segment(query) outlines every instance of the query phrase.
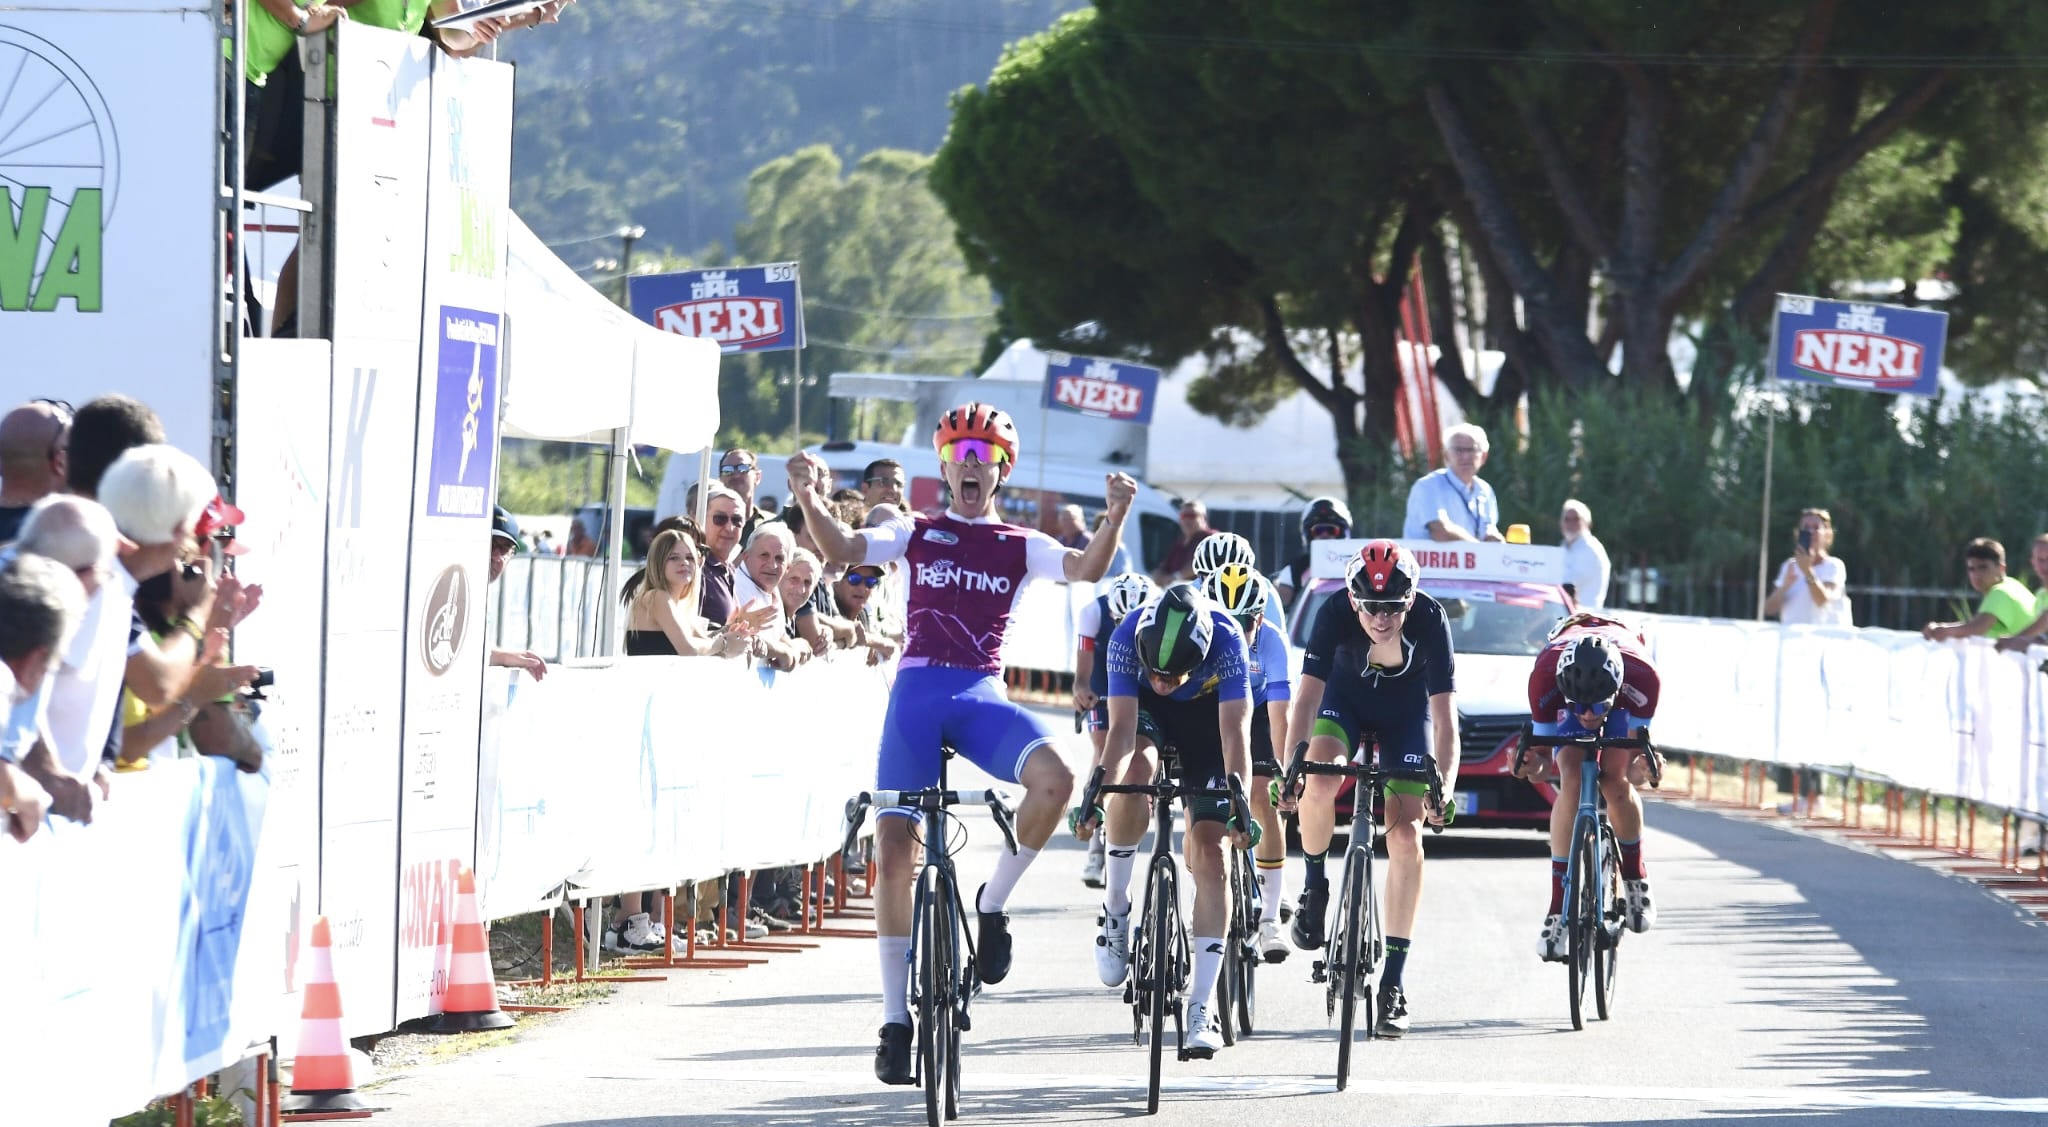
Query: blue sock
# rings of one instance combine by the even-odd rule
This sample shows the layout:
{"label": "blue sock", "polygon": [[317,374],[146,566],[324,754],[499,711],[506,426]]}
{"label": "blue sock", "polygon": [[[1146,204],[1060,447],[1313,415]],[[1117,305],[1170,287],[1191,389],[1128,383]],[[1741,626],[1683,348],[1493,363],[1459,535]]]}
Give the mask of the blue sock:
{"label": "blue sock", "polygon": [[1410,938],[1389,936],[1385,939],[1386,951],[1385,969],[1382,978],[1383,986],[1399,987],[1402,983],[1402,975],[1410,948]]}
{"label": "blue sock", "polygon": [[1304,853],[1303,857],[1305,865],[1305,887],[1313,886],[1327,888],[1327,880],[1325,872],[1327,850],[1317,853]]}

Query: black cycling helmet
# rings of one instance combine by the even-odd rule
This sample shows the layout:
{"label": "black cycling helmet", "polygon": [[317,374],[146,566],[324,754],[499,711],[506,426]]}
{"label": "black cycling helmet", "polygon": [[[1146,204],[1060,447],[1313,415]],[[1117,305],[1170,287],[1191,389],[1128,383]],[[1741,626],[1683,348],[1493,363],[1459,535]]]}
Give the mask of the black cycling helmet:
{"label": "black cycling helmet", "polygon": [[1136,631],[1137,652],[1141,665],[1148,671],[1164,676],[1182,676],[1192,673],[1206,657],[1213,635],[1213,624],[1208,605],[1191,583],[1178,583],[1166,588],[1160,596],[1141,609]]}
{"label": "black cycling helmet", "polygon": [[1349,537],[1352,526],[1351,514],[1342,500],[1328,496],[1319,496],[1309,502],[1303,512],[1301,523],[1301,533],[1305,542],[1312,541],[1311,530],[1318,526],[1336,526],[1342,528],[1342,537]]}
{"label": "black cycling helmet", "polygon": [[1569,705],[1597,705],[1613,701],[1623,684],[1623,662],[1620,653],[1603,637],[1587,635],[1560,650],[1556,666],[1556,686]]}

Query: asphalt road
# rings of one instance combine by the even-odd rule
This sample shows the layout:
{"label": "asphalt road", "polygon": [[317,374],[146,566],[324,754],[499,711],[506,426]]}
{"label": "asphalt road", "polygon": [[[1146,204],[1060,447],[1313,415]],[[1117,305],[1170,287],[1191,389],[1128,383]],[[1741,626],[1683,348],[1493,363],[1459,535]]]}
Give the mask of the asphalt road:
{"label": "asphalt road", "polygon": [[[1754,821],[1662,801],[1651,805],[1646,848],[1663,915],[1656,931],[1626,938],[1615,1019],[1570,1031],[1563,968],[1539,963],[1533,949],[1546,893],[1546,849],[1532,834],[1448,834],[1431,839],[1423,912],[1406,976],[1414,1027],[1404,1040],[1361,1043],[1348,1091],[1334,1092],[1335,1040],[1303,954],[1259,973],[1259,1033],[1207,1062],[1169,1063],[1159,1123],[1623,1124],[1737,1118],[1753,1123],[1975,1124],[2048,1118],[2048,930],[1976,887],[1923,868]],[[845,1127],[923,1122],[922,1092],[876,1084],[870,1062],[879,1013],[873,943],[843,937],[746,971],[679,971],[667,983],[634,985],[510,1042],[402,1075],[370,1092],[385,1125],[789,1125]],[[978,998],[963,1049],[962,1123],[1069,1123],[1143,1117],[1146,1059],[1119,995],[1096,984],[1091,955],[1098,895],[1079,883],[1080,845],[1057,835],[1011,900],[1017,951],[1013,975]],[[960,863],[970,888],[989,870],[1000,835],[979,817]]]}

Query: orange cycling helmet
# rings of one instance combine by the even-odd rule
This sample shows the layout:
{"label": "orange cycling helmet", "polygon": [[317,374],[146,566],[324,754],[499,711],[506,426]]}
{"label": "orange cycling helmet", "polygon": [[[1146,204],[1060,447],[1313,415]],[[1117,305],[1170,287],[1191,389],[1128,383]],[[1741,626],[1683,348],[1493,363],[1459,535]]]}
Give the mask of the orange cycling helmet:
{"label": "orange cycling helmet", "polygon": [[945,447],[957,440],[965,439],[985,441],[1003,450],[1008,464],[1014,467],[1018,457],[1019,441],[1017,429],[1006,413],[990,405],[979,402],[970,402],[947,411],[940,420],[935,430],[933,441],[935,450],[943,456]]}

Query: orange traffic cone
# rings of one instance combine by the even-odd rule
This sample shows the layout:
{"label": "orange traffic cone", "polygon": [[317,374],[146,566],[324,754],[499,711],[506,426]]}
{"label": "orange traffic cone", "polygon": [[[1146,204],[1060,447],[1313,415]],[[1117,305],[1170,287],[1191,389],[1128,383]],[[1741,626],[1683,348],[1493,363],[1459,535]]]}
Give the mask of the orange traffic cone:
{"label": "orange traffic cone", "polygon": [[495,977],[489,957],[486,930],[480,919],[473,872],[466,867],[459,872],[456,919],[452,934],[452,954],[442,1012],[435,1019],[432,1030],[438,1033],[490,1030],[514,1026],[514,1020],[497,1008]]}
{"label": "orange traffic cone", "polygon": [[308,977],[304,990],[301,1027],[293,1069],[293,1087],[283,1109],[286,1114],[301,1120],[369,1118],[370,1112],[356,1096],[352,1061],[343,1035],[341,998],[334,974],[329,920],[319,916],[313,925]]}

